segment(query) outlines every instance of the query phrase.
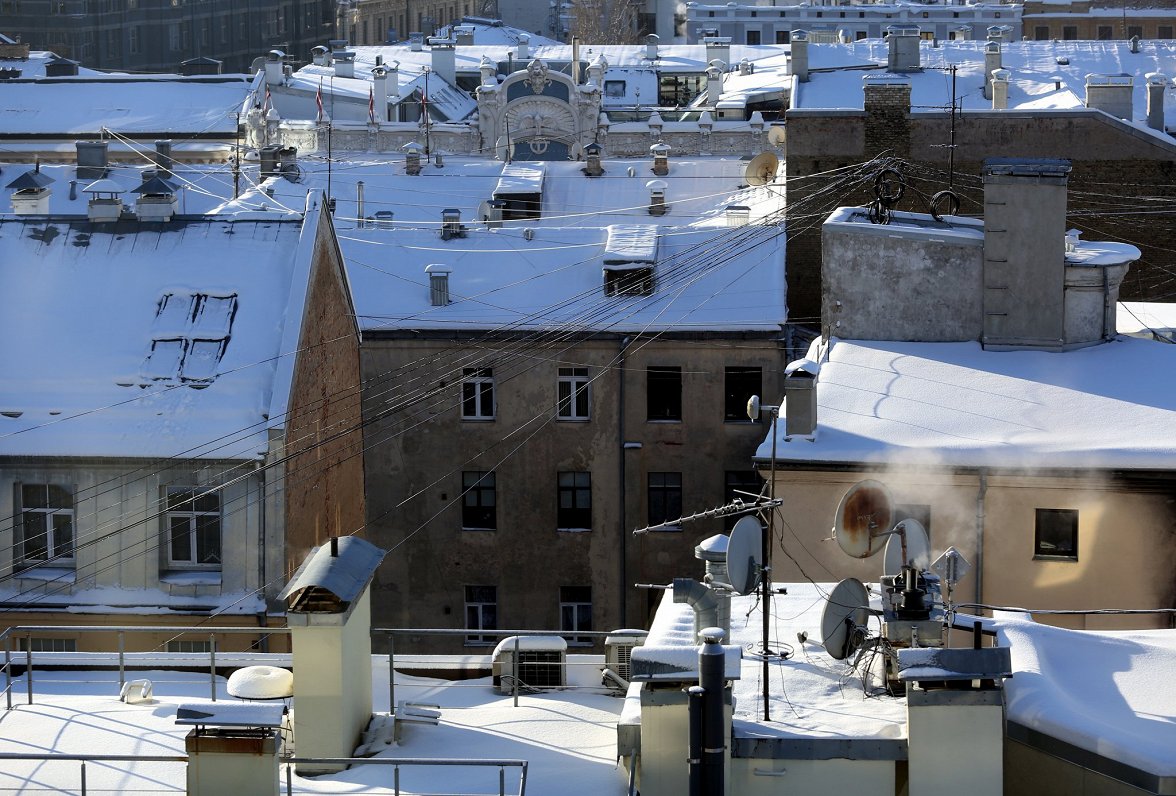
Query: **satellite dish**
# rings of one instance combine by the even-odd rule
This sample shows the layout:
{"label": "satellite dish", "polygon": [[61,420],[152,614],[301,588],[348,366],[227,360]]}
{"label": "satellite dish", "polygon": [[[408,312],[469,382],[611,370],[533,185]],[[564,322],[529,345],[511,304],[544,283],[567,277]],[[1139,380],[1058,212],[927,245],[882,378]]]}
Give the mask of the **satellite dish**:
{"label": "satellite dish", "polygon": [[[883,571],[885,576],[898,576],[904,565],[911,565],[922,570],[930,565],[930,552],[929,536],[924,526],[915,519],[906,519],[895,525],[895,533],[889,537],[885,545]],[[902,549],[902,540],[899,535],[900,530],[905,537],[906,543],[906,561],[903,560]]]}
{"label": "satellite dish", "polygon": [[763,152],[752,159],[746,168],[744,174],[747,185],[759,186],[774,182],[779,164],[779,160],[776,155],[770,152]]}
{"label": "satellite dish", "polygon": [[768,140],[774,147],[783,147],[785,144],[786,135],[784,126],[775,125],[768,127],[767,136]]}
{"label": "satellite dish", "polygon": [[855,558],[867,558],[879,552],[884,546],[880,538],[892,529],[893,504],[889,492],[884,484],[875,480],[865,480],[853,486],[845,495],[838,506],[832,532],[839,545],[845,553]]}
{"label": "satellite dish", "polygon": [[834,659],[841,660],[852,654],[858,647],[865,634],[865,628],[870,614],[868,593],[862,582],[854,578],[849,578],[840,582],[829,596],[822,614],[821,624],[822,642],[826,650]]}
{"label": "satellite dish", "polygon": [[756,516],[747,515],[738,520],[733,527],[727,544],[726,561],[729,582],[737,594],[744,595],[753,591],[759,583],[762,566],[761,556],[763,528]]}
{"label": "satellite dish", "polygon": [[490,202],[487,200],[483,200],[479,205],[477,212],[477,219],[480,221],[485,222],[490,220]]}
{"label": "satellite dish", "polygon": [[754,395],[748,400],[747,407],[747,416],[754,422],[759,420],[761,413],[761,404],[759,395]]}

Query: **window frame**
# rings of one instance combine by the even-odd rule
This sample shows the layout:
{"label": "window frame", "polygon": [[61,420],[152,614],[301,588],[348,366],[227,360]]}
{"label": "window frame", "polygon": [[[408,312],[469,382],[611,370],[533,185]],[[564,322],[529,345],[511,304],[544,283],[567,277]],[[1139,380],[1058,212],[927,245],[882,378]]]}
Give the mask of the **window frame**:
{"label": "window frame", "polygon": [[[1079,511],[1075,509],[1036,508],[1034,530],[1034,559],[1077,562],[1079,558]],[[1044,538],[1047,534],[1052,537],[1060,530],[1069,534],[1069,552],[1057,552],[1061,548]],[[1068,530],[1061,528],[1062,522],[1069,526]]]}
{"label": "window frame", "polygon": [[592,586],[559,586],[559,598],[560,628],[564,635],[565,640],[569,645],[590,646],[595,642],[592,636],[581,636],[577,633],[592,631]]}
{"label": "window frame", "polygon": [[[462,531],[497,531],[496,490],[496,471],[462,471]],[[478,516],[485,517],[489,515],[489,524],[478,524]],[[488,494],[489,502],[485,502]]]}
{"label": "window frame", "polygon": [[[652,471],[647,473],[647,525],[652,526],[659,525],[682,516],[683,495],[683,474],[679,471]],[[681,531],[681,524],[667,526],[658,530],[665,531]]]}
{"label": "window frame", "polygon": [[[222,572],[224,567],[223,524],[223,502],[219,491],[198,487],[174,485],[163,487],[164,510],[163,514],[164,554],[164,563],[167,570]],[[211,537],[200,538],[207,527],[201,525],[200,518],[215,517],[215,561],[201,561],[201,543]],[[189,559],[177,559],[175,555],[178,540],[176,520],[187,522],[187,531],[181,533],[187,537]],[[200,501],[215,499],[217,508],[197,508]],[[173,498],[178,499],[179,503],[173,503]],[[186,504],[189,508],[181,508]]]}
{"label": "window frame", "polygon": [[[651,366],[646,367],[646,388],[647,422],[662,422],[671,423],[682,422],[683,390],[682,368],[678,366]],[[666,390],[673,390],[677,395],[668,394]]]}
{"label": "window frame", "polygon": [[480,368],[463,368],[463,374],[461,392],[461,415],[463,420],[484,422],[496,420],[496,400],[493,368]]}
{"label": "window frame", "polygon": [[[747,413],[747,401],[754,395],[763,395],[763,366],[724,366],[724,423],[757,424],[761,422],[760,418],[750,418]],[[754,380],[754,389],[748,387]],[[749,378],[754,374],[755,379]]]}
{"label": "window frame", "polygon": [[585,367],[559,367],[557,373],[557,420],[568,422],[583,422],[591,419],[591,381],[589,369]]}
{"label": "window frame", "polygon": [[[755,491],[758,495],[766,481],[759,474],[757,470],[724,470],[724,505],[730,504],[737,497],[749,504],[755,499],[747,495],[739,495],[735,492],[750,492]],[[748,515],[744,513],[724,517],[724,529],[730,531],[739,519]],[[757,488],[754,490],[747,488],[753,485]]]}
{"label": "window frame", "polygon": [[[464,589],[465,629],[477,631],[498,630],[497,613],[497,587],[493,585],[466,585]],[[465,635],[464,646],[487,646],[497,643],[498,636],[475,633]],[[471,624],[471,620],[476,620],[476,624]],[[485,599],[488,595],[491,599]]]}
{"label": "window frame", "polygon": [[[76,500],[74,487],[50,479],[43,482],[15,482],[14,487],[14,497],[17,503],[13,556],[15,569],[21,571],[41,566],[76,567]],[[29,506],[30,501],[25,492],[31,489],[44,489],[43,505]],[[28,553],[29,538],[43,537],[42,554],[31,557]],[[40,530],[30,533],[29,527],[38,523],[29,521],[34,517],[42,517]],[[69,505],[55,505],[54,497],[67,499]],[[59,518],[65,521],[61,526],[56,522]],[[61,538],[62,529],[67,533],[65,537]]]}
{"label": "window frame", "polygon": [[[560,471],[557,475],[557,530],[562,531],[582,532],[592,530],[592,504],[591,471]],[[576,505],[582,501],[585,505]]]}

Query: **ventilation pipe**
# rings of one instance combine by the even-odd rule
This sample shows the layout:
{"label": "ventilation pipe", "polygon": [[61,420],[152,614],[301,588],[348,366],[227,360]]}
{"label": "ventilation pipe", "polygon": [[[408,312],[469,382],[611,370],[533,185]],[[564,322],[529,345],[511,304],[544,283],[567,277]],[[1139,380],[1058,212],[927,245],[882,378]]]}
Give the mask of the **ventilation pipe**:
{"label": "ventilation pipe", "polygon": [[1001,46],[998,40],[994,40],[990,39],[984,46],[984,72],[985,76],[984,91],[984,99],[993,100],[992,77],[994,71],[1002,68],[1002,57]]}
{"label": "ventilation pipe", "polygon": [[330,56],[330,52],[326,46],[318,45],[311,49],[312,63],[319,66],[329,66],[331,61]]}
{"label": "ventilation pipe", "polygon": [[452,269],[444,264],[431,264],[425,267],[425,271],[429,278],[430,290],[430,305],[435,306],[446,306],[451,303],[449,288],[449,279]]}
{"label": "ventilation pipe", "polygon": [[415,142],[411,142],[403,147],[406,153],[406,175],[415,176],[421,174],[422,164],[421,156],[424,148],[419,144]]}
{"label": "ventilation pipe", "polygon": [[455,237],[463,237],[463,232],[460,220],[460,210],[455,208],[448,208],[442,210],[441,216],[442,220],[441,227],[441,239],[447,241]]}
{"label": "ventilation pipe", "polygon": [[907,26],[891,26],[887,28],[888,58],[888,71],[895,72],[913,71],[920,68],[919,31],[918,26]]}
{"label": "ventilation pipe", "polygon": [[265,72],[266,84],[270,86],[279,86],[285,84],[284,60],[285,56],[284,52],[275,49],[268,52],[265,57],[264,68]]}
{"label": "ventilation pipe", "polygon": [[1147,94],[1147,125],[1151,128],[1161,132],[1165,131],[1164,102],[1165,92],[1169,84],[1168,78],[1160,73],[1151,73],[1146,76]]}
{"label": "ventilation pipe", "polygon": [[717,106],[723,90],[723,77],[726,67],[726,62],[719,60],[711,60],[706,70],[707,84],[707,104],[713,106]]}
{"label": "ventilation pipe", "polygon": [[431,53],[432,70],[449,85],[455,85],[456,81],[455,50],[454,40],[441,38],[429,38]]}
{"label": "ventilation pipe", "polygon": [[[671,148],[663,142],[658,142],[649,148],[653,158],[652,171],[656,176],[665,176],[670,173],[668,156]],[[660,183],[664,192],[665,183],[661,181],[654,181]],[[646,186],[652,188],[652,182]]]}
{"label": "ventilation pipe", "polygon": [[646,36],[646,49],[645,58],[651,60],[657,60],[658,56],[658,47],[660,40],[657,34],[652,33]]}
{"label": "ventilation pipe", "polygon": [[278,145],[274,144],[261,147],[258,151],[259,153],[259,175],[263,180],[277,175],[279,168],[279,153],[282,148]]}
{"label": "ventilation pipe", "polygon": [[584,173],[589,177],[598,177],[604,174],[601,161],[602,147],[597,142],[592,142],[584,147],[586,163]]}
{"label": "ventilation pipe", "polygon": [[665,198],[667,183],[662,180],[651,180],[645,184],[650,192],[650,200],[648,211],[650,215],[661,216],[665,215],[668,211],[669,207],[666,203]]}
{"label": "ventilation pipe", "polygon": [[356,222],[357,228],[362,228],[365,226],[364,217],[364,188],[365,186],[363,181],[358,181],[356,186],[357,190],[357,220]]}
{"label": "ventilation pipe", "polygon": [[731,37],[704,37],[703,41],[705,48],[706,58],[709,64],[715,60],[719,60],[723,62],[724,66],[730,63],[731,55],[730,57]]}
{"label": "ventilation pipe", "polygon": [[647,123],[652,138],[660,142],[664,122],[659,112],[653,111],[648,118]]}
{"label": "ventilation pipe", "polygon": [[377,123],[388,121],[388,88],[387,84],[388,70],[385,66],[377,66],[372,69],[373,89],[373,101],[375,112],[375,118]]}
{"label": "ventilation pipe", "polygon": [[699,680],[703,693],[701,698],[702,720],[702,734],[700,776],[701,792],[710,796],[725,796],[725,775],[724,766],[727,732],[725,701],[725,667],[726,655],[721,643],[725,635],[724,629],[712,626],[704,629],[702,633],[704,643],[699,652]]}
{"label": "ventilation pipe", "polygon": [[785,436],[814,437],[817,427],[817,375],[799,366],[787,369],[784,381],[785,393]]}
{"label": "ventilation pipe", "polygon": [[530,43],[530,36],[526,34],[520,34],[517,47],[517,58],[524,63],[531,58],[529,45]]}
{"label": "ventilation pipe", "polygon": [[797,30],[791,33],[791,64],[792,74],[797,82],[809,82],[809,64],[808,49],[809,41],[807,31]]}
{"label": "ventilation pipe", "polygon": [[1137,55],[1140,51],[1140,36],[1132,36],[1130,40],[1130,52]]}
{"label": "ventilation pipe", "polygon": [[992,108],[995,110],[1007,110],[1008,106],[1009,81],[1011,74],[1009,70],[1000,68],[991,71],[991,90]]}
{"label": "ventilation pipe", "polygon": [[746,58],[742,58],[738,66],[740,76],[747,76],[753,74],[754,70],[754,65]]}
{"label": "ventilation pipe", "polygon": [[674,603],[687,603],[694,610],[694,631],[696,641],[701,639],[703,629],[711,627],[723,627],[719,596],[716,591],[690,578],[674,578],[672,587]]}

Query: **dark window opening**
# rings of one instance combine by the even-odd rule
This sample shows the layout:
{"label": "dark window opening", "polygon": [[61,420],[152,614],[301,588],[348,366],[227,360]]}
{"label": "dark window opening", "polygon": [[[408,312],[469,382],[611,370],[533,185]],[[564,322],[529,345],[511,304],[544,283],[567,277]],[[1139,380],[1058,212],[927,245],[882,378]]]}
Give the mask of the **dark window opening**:
{"label": "dark window opening", "polygon": [[682,474],[678,472],[649,472],[648,477],[648,524],[653,526],[679,519],[682,514]]}
{"label": "dark window opening", "polygon": [[604,290],[606,296],[647,296],[653,294],[654,280],[654,272],[652,267],[617,270],[605,270],[604,275]]}
{"label": "dark window opening", "polygon": [[[560,586],[560,627],[562,631],[571,633],[592,631],[592,590],[590,586]],[[589,636],[570,635],[565,638],[570,644],[591,644],[593,639]]]}
{"label": "dark window opening", "polygon": [[[738,471],[726,471],[725,475],[724,496],[724,504],[730,504],[739,499],[746,504],[752,504],[761,493],[764,481],[755,470],[740,470]],[[724,518],[724,528],[729,531],[744,514],[730,515]]]}
{"label": "dark window opening", "polygon": [[1035,539],[1035,557],[1060,558],[1078,560],[1078,511],[1062,509],[1040,509],[1036,510]]}
{"label": "dark window opening", "polygon": [[496,480],[494,472],[468,471],[462,473],[463,484],[462,513],[462,530],[496,530]]}
{"label": "dark window opening", "polygon": [[557,527],[562,530],[582,530],[591,529],[591,472],[559,472],[558,477],[558,500]]}
{"label": "dark window opening", "polygon": [[682,377],[681,368],[676,366],[652,366],[647,369],[647,419],[651,421],[680,421],[682,417]]}
{"label": "dark window opening", "polygon": [[754,395],[762,395],[762,371],[761,367],[729,366],[725,368],[724,417],[725,422],[755,422],[747,414],[748,400]]}

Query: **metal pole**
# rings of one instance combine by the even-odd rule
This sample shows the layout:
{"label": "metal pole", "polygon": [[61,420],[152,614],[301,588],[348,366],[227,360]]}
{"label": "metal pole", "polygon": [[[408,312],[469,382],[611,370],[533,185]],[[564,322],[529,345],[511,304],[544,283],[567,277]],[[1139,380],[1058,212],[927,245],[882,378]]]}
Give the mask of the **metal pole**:
{"label": "metal pole", "polygon": [[5,674],[5,679],[6,685],[5,689],[6,699],[6,710],[12,710],[12,685],[11,636],[6,634],[4,638]]}
{"label": "metal pole", "polygon": [[216,702],[216,641],[215,634],[210,634],[210,683],[211,701]]}
{"label": "metal pole", "polygon": [[292,796],[292,776],[291,772],[292,768],[292,764],[288,763],[286,765],[286,788],[287,796]]}
{"label": "metal pole", "polygon": [[125,632],[121,630],[118,633],[118,651],[119,673],[119,679],[120,695],[125,683]]}
{"label": "metal pole", "polygon": [[514,654],[512,664],[514,682],[513,683],[513,703],[514,707],[518,707],[519,677],[519,667],[520,637],[515,635],[514,644]]}
{"label": "metal pole", "polygon": [[31,631],[26,636],[26,682],[27,704],[33,705],[33,687],[31,637]]}
{"label": "metal pole", "polygon": [[357,181],[357,217],[356,226],[361,229],[365,227],[364,220],[364,181]]}
{"label": "metal pole", "polygon": [[724,705],[725,653],[720,644],[724,632],[717,628],[710,628],[711,634],[704,630],[704,644],[699,654],[700,683],[704,693],[702,697],[702,743],[701,747],[702,791],[707,796],[724,796],[725,709]]}
{"label": "metal pole", "polygon": [[955,142],[956,104],[956,81],[957,67],[954,63],[951,67],[952,85],[951,119],[950,130],[949,155],[949,189],[954,188],[954,164]]}
{"label": "metal pole", "polygon": [[499,786],[500,784],[499,796],[505,796],[505,772],[504,767],[500,766],[499,769]]}
{"label": "metal pole", "polygon": [[779,406],[772,411],[771,435],[772,439],[772,448],[770,468],[769,499],[771,505],[766,532],[761,534],[761,558],[762,562],[761,589],[762,617],[763,617],[762,632],[763,659],[762,664],[762,693],[764,709],[764,721],[770,721],[770,666],[769,655],[771,600],[771,542],[774,535],[775,499],[775,469],[777,449],[777,429],[779,413]]}
{"label": "metal pole", "polygon": [[81,762],[80,780],[81,788],[81,796],[86,796],[87,792],[87,782],[86,763],[83,759]]}
{"label": "metal pole", "polygon": [[394,662],[394,635],[391,630],[386,633],[388,649],[389,675],[389,714],[392,715],[395,709],[395,685]]}
{"label": "metal pole", "polygon": [[400,766],[395,764],[394,769],[394,792],[396,796],[400,796]]}
{"label": "metal pole", "polygon": [[688,792],[689,796],[704,796],[702,786],[703,707],[703,698],[706,690],[701,686],[695,685],[687,689],[688,701],[688,713],[689,741],[688,752],[689,788]]}

